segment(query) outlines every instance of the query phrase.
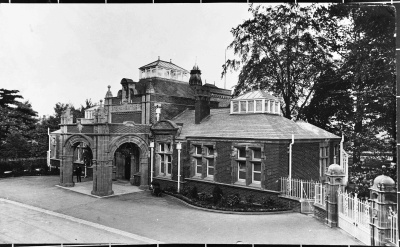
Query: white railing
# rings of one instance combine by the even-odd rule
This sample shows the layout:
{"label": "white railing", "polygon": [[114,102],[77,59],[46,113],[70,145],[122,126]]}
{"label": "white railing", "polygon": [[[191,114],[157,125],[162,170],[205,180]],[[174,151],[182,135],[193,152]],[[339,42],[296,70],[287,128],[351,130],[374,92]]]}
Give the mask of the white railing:
{"label": "white railing", "polygon": [[326,198],[325,200],[326,194],[326,187],[323,185],[325,184],[317,183],[315,185],[315,199],[314,204],[316,204],[322,206],[324,209],[326,206]]}
{"label": "white railing", "polygon": [[390,228],[389,238],[388,241],[397,246],[398,246],[399,239],[398,232],[398,225],[397,216],[397,212],[391,211],[389,211],[389,215],[388,217]]}
{"label": "white railing", "polygon": [[353,195],[338,190],[338,209],[339,215],[338,226],[362,242],[366,244],[370,244],[370,210],[371,206],[369,202],[360,200],[357,198],[357,194]]}
{"label": "white railing", "polygon": [[297,199],[314,199],[315,195],[315,187],[316,181],[309,181],[297,179],[291,179],[283,177],[281,179],[281,194],[285,196],[290,197]]}

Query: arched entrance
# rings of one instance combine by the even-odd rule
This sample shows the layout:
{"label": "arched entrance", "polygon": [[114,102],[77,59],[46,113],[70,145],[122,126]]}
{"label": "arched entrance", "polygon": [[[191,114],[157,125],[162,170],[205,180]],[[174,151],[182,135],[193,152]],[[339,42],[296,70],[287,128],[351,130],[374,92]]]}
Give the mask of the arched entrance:
{"label": "arched entrance", "polygon": [[93,153],[92,155],[93,140],[89,137],[83,134],[78,134],[67,137],[63,142],[63,146],[61,158],[60,177],[60,186],[70,187],[74,186],[74,172],[77,167],[81,167],[84,168],[86,163],[86,168],[92,166]]}
{"label": "arched entrance", "polygon": [[135,144],[131,142],[128,142],[123,144],[115,151],[114,158],[115,169],[114,173],[114,179],[118,180],[120,179],[125,180],[129,180],[136,175],[136,176],[140,174],[140,151],[139,147]]}
{"label": "arched entrance", "polygon": [[73,165],[74,175],[76,175],[77,168],[80,168],[81,172],[81,177],[86,178],[86,179],[83,180],[88,180],[87,178],[92,179],[93,177],[93,167],[92,169],[93,161],[93,154],[91,148],[84,142],[77,142],[73,147]]}
{"label": "arched entrance", "polygon": [[[110,143],[109,148],[109,156],[110,160],[113,160],[113,164],[115,177],[119,176],[119,177],[123,176],[126,180],[128,173],[130,176],[129,180],[131,184],[138,186],[142,189],[148,189],[149,183],[149,166],[148,168],[149,161],[149,157],[148,142],[142,137],[138,135],[130,134],[126,134],[128,135],[121,136],[115,139]],[[122,158],[120,150],[124,150],[122,149],[127,148],[128,150]],[[124,172],[120,171],[117,171],[117,163],[120,168],[124,167]],[[130,168],[130,172],[126,171]]]}

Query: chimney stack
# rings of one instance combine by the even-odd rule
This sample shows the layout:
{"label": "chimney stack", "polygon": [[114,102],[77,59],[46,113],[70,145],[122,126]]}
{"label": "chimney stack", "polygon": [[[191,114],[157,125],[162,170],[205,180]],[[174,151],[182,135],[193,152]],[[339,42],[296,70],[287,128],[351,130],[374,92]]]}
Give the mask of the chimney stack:
{"label": "chimney stack", "polygon": [[195,124],[200,124],[201,121],[206,117],[210,115],[210,89],[207,87],[203,87],[201,77],[201,72],[197,65],[195,65],[192,70],[191,69],[189,83],[194,92],[195,100]]}

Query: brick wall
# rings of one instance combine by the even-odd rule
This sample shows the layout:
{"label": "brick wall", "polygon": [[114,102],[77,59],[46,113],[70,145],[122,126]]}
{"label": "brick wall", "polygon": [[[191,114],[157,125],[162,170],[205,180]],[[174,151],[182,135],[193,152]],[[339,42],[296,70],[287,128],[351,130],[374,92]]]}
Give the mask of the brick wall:
{"label": "brick wall", "polygon": [[127,112],[123,113],[111,113],[111,118],[112,123],[121,123],[125,121],[133,121],[140,124],[141,122],[141,112]]}
{"label": "brick wall", "polygon": [[294,143],[292,150],[293,159],[292,164],[292,177],[295,178],[307,180],[319,180],[319,142],[309,143]]}
{"label": "brick wall", "polygon": [[288,172],[288,161],[289,163],[287,148],[290,142],[286,143],[266,143],[264,147],[265,159],[265,169],[264,173],[266,177],[264,185],[266,189],[279,191],[279,178],[283,176],[287,176]]}
{"label": "brick wall", "polygon": [[112,133],[149,133],[150,131],[150,126],[144,125],[139,125],[127,126],[120,124],[121,125],[111,124],[113,125],[109,125],[109,132]]}
{"label": "brick wall", "polygon": [[326,215],[326,209],[322,208],[317,205],[314,205],[314,216],[319,220],[325,222],[326,220],[327,213]]}
{"label": "brick wall", "polygon": [[217,141],[216,144],[216,151],[217,155],[216,160],[216,172],[215,181],[223,183],[230,184],[232,180],[232,175],[231,156],[232,152],[231,150],[232,146],[232,142]]}
{"label": "brick wall", "polygon": [[[93,126],[91,125],[83,125],[83,127],[81,133],[93,133]],[[71,126],[67,126],[67,129],[68,133],[80,133],[76,125],[71,125],[73,126],[69,125]]]}

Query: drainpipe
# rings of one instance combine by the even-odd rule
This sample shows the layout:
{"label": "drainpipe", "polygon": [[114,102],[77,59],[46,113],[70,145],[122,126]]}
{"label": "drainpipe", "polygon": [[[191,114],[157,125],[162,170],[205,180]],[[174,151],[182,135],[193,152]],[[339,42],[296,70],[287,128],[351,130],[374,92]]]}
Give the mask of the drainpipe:
{"label": "drainpipe", "polygon": [[289,146],[289,180],[291,179],[292,175],[292,146],[294,143],[294,136],[292,133],[292,141]]}
{"label": "drainpipe", "polygon": [[150,151],[151,167],[150,182],[150,186],[152,189],[153,175],[153,151],[155,143],[152,140],[150,143]]}
{"label": "drainpipe", "polygon": [[48,134],[49,142],[47,154],[48,155],[47,158],[47,164],[49,168],[49,171],[51,171],[50,157],[51,153],[51,145],[50,147],[51,143],[51,138],[49,128],[48,129]]}
{"label": "drainpipe", "polygon": [[180,158],[181,154],[182,144],[179,142],[178,141],[176,148],[178,151],[178,177],[177,192],[180,193],[180,181],[181,173],[180,175],[181,165]]}

